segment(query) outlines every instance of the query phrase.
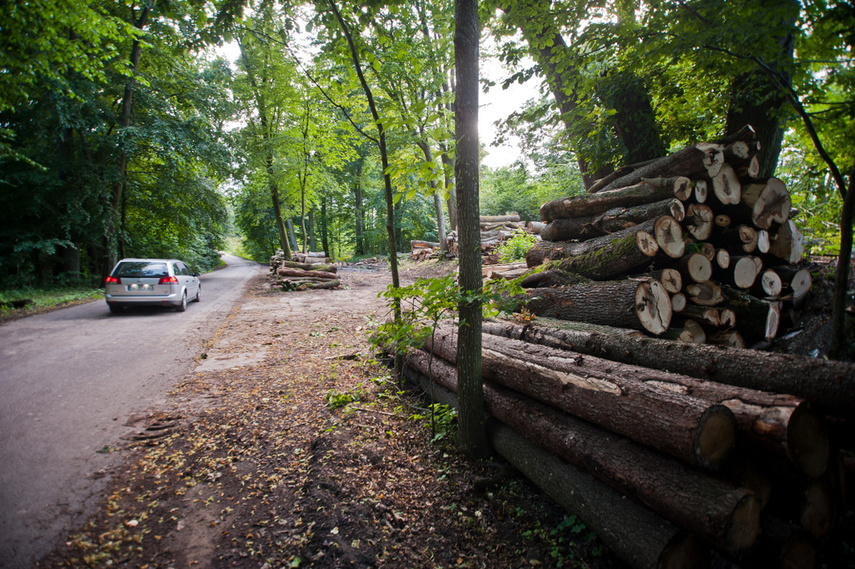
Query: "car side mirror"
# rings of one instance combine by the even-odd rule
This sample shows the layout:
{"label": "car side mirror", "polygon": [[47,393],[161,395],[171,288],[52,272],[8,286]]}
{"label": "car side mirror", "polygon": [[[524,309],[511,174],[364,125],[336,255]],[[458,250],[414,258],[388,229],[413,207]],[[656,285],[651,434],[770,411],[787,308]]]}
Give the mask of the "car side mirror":
{"label": "car side mirror", "polygon": [[202,275],[198,272],[197,272],[193,273],[194,278],[195,277],[198,277]]}

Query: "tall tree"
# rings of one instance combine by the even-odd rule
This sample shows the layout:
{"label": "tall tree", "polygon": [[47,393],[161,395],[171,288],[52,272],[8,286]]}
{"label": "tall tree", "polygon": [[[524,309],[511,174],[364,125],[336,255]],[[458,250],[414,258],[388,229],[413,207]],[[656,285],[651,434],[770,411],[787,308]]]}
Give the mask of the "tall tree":
{"label": "tall tree", "polygon": [[478,104],[479,98],[479,54],[480,26],[477,0],[455,0],[455,30],[454,35],[456,80],[455,116],[456,160],[455,175],[457,183],[459,246],[459,284],[462,294],[458,309],[460,321],[458,337],[458,372],[459,422],[457,444],[463,451],[475,456],[486,456],[489,450],[486,432],[481,353],[482,305],[480,298],[482,287],[478,190],[479,176]]}

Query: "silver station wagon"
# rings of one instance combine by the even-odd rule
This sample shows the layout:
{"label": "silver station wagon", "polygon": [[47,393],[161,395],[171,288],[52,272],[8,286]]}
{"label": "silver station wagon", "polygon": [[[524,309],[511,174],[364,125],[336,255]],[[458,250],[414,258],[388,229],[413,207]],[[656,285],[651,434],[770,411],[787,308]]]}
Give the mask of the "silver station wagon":
{"label": "silver station wagon", "polygon": [[199,273],[192,273],[182,261],[175,259],[136,259],[130,258],[119,261],[105,281],[105,291],[106,301],[112,313],[121,313],[126,306],[141,305],[170,306],[181,312],[186,310],[188,299],[198,302],[201,298],[201,284],[198,278]]}

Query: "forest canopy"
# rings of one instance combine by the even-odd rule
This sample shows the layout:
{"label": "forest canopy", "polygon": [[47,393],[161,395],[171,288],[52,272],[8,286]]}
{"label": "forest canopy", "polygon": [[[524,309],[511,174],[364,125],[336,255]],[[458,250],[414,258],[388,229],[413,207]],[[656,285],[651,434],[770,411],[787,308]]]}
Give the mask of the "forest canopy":
{"label": "forest canopy", "polygon": [[[178,256],[201,269],[213,266],[229,238],[236,236],[245,255],[264,262],[277,248],[324,250],[339,259],[407,250],[410,239],[434,241],[456,226],[454,110],[453,3],[446,0],[414,0],[388,3],[162,0],[143,4],[41,0],[12,3],[0,16],[0,287],[12,287],[80,279],[98,284],[117,258],[128,256]],[[524,159],[494,168],[481,167],[481,213],[519,212],[525,220],[536,219],[540,202],[579,192],[616,167],[664,155],[693,142],[718,139],[750,123],[762,139],[764,176],[776,175],[787,182],[814,252],[838,254],[844,199],[852,178],[855,123],[853,52],[855,8],[848,2],[742,1],[695,0],[670,2],[489,0],[481,3],[482,57],[495,57],[505,66],[505,84],[529,82],[535,94],[501,124],[500,139],[518,139]],[[332,8],[337,8],[350,31],[378,112],[375,120],[351,60],[351,52]],[[383,174],[392,182],[394,243],[389,243]],[[390,158],[385,173],[373,135],[382,123]],[[490,152],[492,140],[481,140],[483,152]],[[483,86],[500,93],[502,84]]]}

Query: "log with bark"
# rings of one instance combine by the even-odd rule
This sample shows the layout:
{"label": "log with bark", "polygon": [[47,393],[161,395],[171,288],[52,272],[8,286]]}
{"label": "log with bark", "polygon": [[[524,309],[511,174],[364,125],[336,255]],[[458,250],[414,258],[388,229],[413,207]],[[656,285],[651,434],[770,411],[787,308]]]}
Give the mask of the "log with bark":
{"label": "log with bark", "polygon": [[318,279],[331,280],[336,278],[334,273],[325,271],[311,270],[294,269],[287,267],[281,267],[276,270],[278,276],[283,277],[305,278],[309,277]]}
{"label": "log with bark", "polygon": [[855,364],[793,355],[675,342],[646,337],[635,337],[585,330],[576,325],[571,329],[561,329],[562,322],[549,322],[547,327],[545,319],[539,319],[525,326],[510,322],[485,322],[482,329],[488,333],[545,345],[655,369],[667,370],[685,375],[758,390],[795,395],[820,406],[820,410],[845,417],[855,415]]}
{"label": "log with bark", "polygon": [[523,297],[518,299],[529,312],[537,315],[648,331],[653,334],[662,334],[670,324],[672,313],[669,295],[661,283],[651,278],[637,281],[593,281],[561,288],[540,288],[528,289]]}
{"label": "log with bark", "polygon": [[[689,464],[709,469],[719,469],[726,461],[735,441],[735,423],[731,412],[725,407],[626,378],[595,366],[584,366],[584,358],[542,346],[538,347],[519,341],[485,337],[482,353],[482,372],[485,378],[648,446],[656,448]],[[438,330],[424,348],[453,364],[457,361],[457,336],[446,330]]]}
{"label": "log with bark", "polygon": [[294,269],[314,271],[320,271],[332,273],[337,273],[338,267],[334,265],[330,265],[309,263],[301,263],[292,261],[278,260],[278,266]]}
{"label": "log with bark", "polygon": [[550,260],[562,260],[558,268],[590,278],[601,280],[632,271],[651,261],[660,247],[650,237],[657,220],[649,220],[644,223],[609,235],[582,242],[558,242],[540,241],[529,249],[526,255],[526,261],[529,267],[534,267]]}
{"label": "log with bark", "polygon": [[613,181],[602,188],[598,193],[639,183],[643,178],[649,178],[669,176],[683,176],[691,179],[704,178],[713,178],[719,173],[724,162],[723,146],[719,144],[707,143],[700,143],[686,148],[663,158],[652,162],[645,166],[634,170],[628,174]]}
{"label": "log with bark", "polygon": [[682,203],[673,197],[659,201],[630,207],[624,206],[612,208],[602,213],[594,215],[569,218],[559,218],[545,225],[540,234],[545,241],[563,241],[579,239],[588,239],[613,233],[643,223],[648,220],[664,215],[669,215],[681,221],[685,215],[685,209]]}
{"label": "log with bark", "polygon": [[631,185],[617,187],[609,191],[603,191],[593,194],[566,197],[544,203],[540,209],[540,214],[543,221],[550,222],[563,218],[571,218],[597,215],[617,207],[624,207],[637,206],[674,198],[676,191],[692,183],[688,178],[679,177],[639,179]]}
{"label": "log with bark", "polygon": [[674,569],[691,567],[701,569],[709,566],[708,552],[698,539],[681,531],[674,525],[641,506],[584,472],[534,445],[509,427],[500,424],[490,426],[489,437],[492,446],[513,465],[569,512],[576,513],[618,557],[635,569]]}
{"label": "log with bark", "polygon": [[[587,472],[602,482],[642,503],[653,511],[683,528],[733,552],[743,550],[752,544],[759,528],[760,503],[754,495],[742,489],[685,466],[626,438],[618,436],[517,393],[488,382],[484,387],[485,407],[489,414],[550,453]],[[422,351],[415,351],[407,355],[407,364],[452,390],[456,390],[456,368],[446,360],[434,358]]]}

